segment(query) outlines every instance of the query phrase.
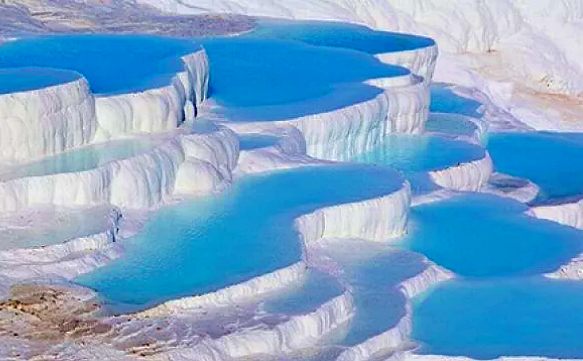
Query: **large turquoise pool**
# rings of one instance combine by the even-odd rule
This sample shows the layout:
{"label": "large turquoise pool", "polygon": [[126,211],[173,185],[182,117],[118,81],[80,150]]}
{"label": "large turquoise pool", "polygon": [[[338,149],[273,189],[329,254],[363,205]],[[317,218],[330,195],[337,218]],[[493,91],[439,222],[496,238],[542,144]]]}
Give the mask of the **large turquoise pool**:
{"label": "large turquoise pool", "polygon": [[81,284],[94,288],[115,309],[143,308],[166,300],[183,296],[207,293],[290,265],[300,260],[301,244],[293,226],[294,218],[321,207],[371,198],[390,193],[401,187],[402,179],[392,170],[380,167],[360,166],[328,166],[273,173],[268,175],[245,178],[223,194],[201,198],[166,207],[157,212],[138,235],[124,242],[128,251],[123,258],[78,279]]}
{"label": "large turquoise pool", "polygon": [[133,92],[168,85],[171,77],[178,71],[184,70],[180,57],[199,49],[199,45],[192,40],[146,35],[94,35],[61,35],[24,38],[4,43],[0,47],[0,68],[31,67],[56,68],[76,71],[88,79],[92,92],[100,94],[115,94]]}

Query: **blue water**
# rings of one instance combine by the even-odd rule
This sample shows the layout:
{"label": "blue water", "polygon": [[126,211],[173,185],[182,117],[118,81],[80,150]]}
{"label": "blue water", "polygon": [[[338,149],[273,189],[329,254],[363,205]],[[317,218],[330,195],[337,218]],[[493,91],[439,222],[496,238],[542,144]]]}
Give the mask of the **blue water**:
{"label": "blue water", "polygon": [[521,278],[492,281],[468,281],[458,280],[441,285],[426,298],[417,303],[414,308],[414,339],[422,342],[421,353],[470,356],[474,358],[489,359],[504,355],[531,356],[537,355],[558,358],[583,358],[583,346],[580,339],[583,329],[583,283],[574,281],[558,281],[546,279],[542,278]]}
{"label": "blue water", "polygon": [[433,132],[456,136],[466,136],[470,137],[475,135],[475,133],[479,130],[478,126],[466,118],[465,116],[451,113],[431,113],[425,125],[425,130],[428,132]]}
{"label": "blue water", "polygon": [[463,97],[454,93],[451,89],[451,85],[437,83],[430,86],[431,94],[430,112],[452,113],[469,116],[477,118],[481,118],[483,114],[479,111],[482,104],[475,100]]}
{"label": "blue water", "polygon": [[336,22],[306,21],[263,20],[259,20],[256,30],[245,35],[251,37],[280,39],[300,41],[311,45],[343,48],[356,50],[371,54],[377,54],[417,49],[434,45],[435,43],[432,39],[424,37],[398,33],[376,31],[363,26]]}
{"label": "blue water", "polygon": [[524,133],[493,133],[488,138],[488,150],[494,162],[496,171],[528,179],[536,184],[542,189],[535,203],[543,203],[565,200],[575,197],[580,197],[583,193],[583,134],[573,134],[542,132],[526,132]]}
{"label": "blue water", "polygon": [[468,194],[443,201],[419,206],[412,208],[410,233],[403,241],[404,245],[414,251],[422,253],[436,263],[445,267],[460,275],[470,277],[497,277],[513,275],[527,275],[553,271],[583,250],[583,244],[580,231],[524,215],[528,208],[520,203],[511,200],[483,194]]}
{"label": "blue water", "polygon": [[88,146],[74,150],[69,151],[26,164],[0,170],[0,180],[4,181],[17,178],[39,176],[63,173],[68,173],[79,172],[94,169],[111,161],[125,159],[142,153],[153,147],[157,142],[145,139],[126,139]]}
{"label": "blue water", "polygon": [[213,98],[217,103],[225,107],[222,112],[234,121],[261,121],[285,119],[334,110],[373,98],[382,92],[378,88],[361,83],[373,78],[398,76],[408,74],[407,69],[383,64],[369,55],[364,53],[348,49],[317,47],[298,42],[246,37],[248,38],[225,38],[201,40],[210,57],[210,64],[213,71],[210,84],[210,91]]}
{"label": "blue water", "polygon": [[421,255],[409,252],[397,251],[389,246],[358,240],[343,240],[335,244],[327,246],[324,252],[336,262],[342,270],[340,277],[350,288],[355,301],[356,313],[351,323],[349,332],[340,344],[346,346],[353,346],[361,343],[394,327],[405,314],[405,299],[402,293],[397,288],[401,282],[422,272],[426,268]]}
{"label": "blue water", "polygon": [[298,236],[293,228],[293,220],[300,215],[324,206],[370,198],[389,193],[399,188],[403,180],[393,171],[385,168],[365,166],[328,166],[273,173],[268,175],[245,178],[223,194],[200,198],[164,208],[157,212],[137,236],[125,241],[127,252],[123,258],[78,279],[81,284],[94,288],[110,305],[113,311],[143,308],[166,300],[183,296],[206,293],[232,285],[295,263],[299,260],[301,251]]}
{"label": "blue water", "polygon": [[453,140],[438,136],[403,135],[390,135],[385,138],[382,143],[367,152],[355,156],[353,160],[361,163],[380,164],[390,166],[407,174],[443,169],[463,163],[483,158],[485,154],[482,147],[462,141]]}
{"label": "blue water", "polygon": [[65,35],[61,36],[46,36],[26,38],[4,43],[0,47],[0,68],[29,67],[43,67],[65,69],[77,71],[87,78],[93,92],[100,94],[116,94],[143,90],[168,85],[171,78],[176,72],[183,69],[180,57],[198,49],[198,45],[191,40],[145,35]]}
{"label": "blue water", "polygon": [[80,75],[75,72],[54,69],[27,67],[29,68],[0,69],[0,94],[19,92],[33,90],[70,82],[79,79]]}
{"label": "blue water", "polygon": [[339,283],[337,279],[326,273],[319,271],[310,269],[306,278],[302,285],[280,293],[275,297],[265,303],[264,310],[270,313],[289,315],[292,314],[306,314],[312,312],[327,302],[344,293],[344,288]]}
{"label": "blue water", "polygon": [[268,147],[278,144],[278,138],[274,136],[261,134],[245,134],[245,135],[239,135],[240,147],[241,150],[250,150]]}

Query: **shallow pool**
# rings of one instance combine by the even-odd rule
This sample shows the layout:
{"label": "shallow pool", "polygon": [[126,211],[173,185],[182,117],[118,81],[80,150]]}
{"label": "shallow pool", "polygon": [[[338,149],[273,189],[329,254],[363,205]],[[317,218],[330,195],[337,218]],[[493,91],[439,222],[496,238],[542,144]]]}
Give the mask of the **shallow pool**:
{"label": "shallow pool", "polygon": [[534,278],[517,278],[481,281],[456,280],[445,283],[417,302],[414,308],[414,339],[421,342],[422,348],[417,352],[436,354],[468,356],[481,359],[492,359],[503,355],[526,356],[544,356],[556,358],[583,358],[583,348],[581,344],[581,335],[583,331],[583,283],[570,281],[557,281],[536,277]]}
{"label": "shallow pool", "polygon": [[29,67],[40,67],[66,69],[78,72],[88,79],[92,92],[100,94],[115,94],[133,92],[168,85],[171,78],[177,71],[183,70],[183,64],[180,57],[198,50],[199,46],[192,40],[146,35],[68,35],[43,36],[20,39],[4,43],[0,47],[0,68]]}
{"label": "shallow pool", "polygon": [[481,118],[483,114],[481,111],[482,104],[475,100],[463,97],[454,92],[451,85],[440,83],[431,84],[430,90],[431,94],[430,112],[450,113],[474,117],[475,118]]}
{"label": "shallow pool", "polygon": [[278,137],[270,135],[258,134],[244,134],[239,136],[239,142],[241,150],[252,150],[257,149],[264,148],[276,145],[278,142]]}
{"label": "shallow pool", "polygon": [[127,253],[123,258],[78,279],[81,284],[95,288],[113,309],[143,308],[166,300],[183,296],[201,294],[220,289],[295,263],[301,258],[300,242],[292,224],[296,217],[321,207],[375,197],[393,192],[401,187],[402,179],[392,170],[378,167],[362,166],[329,166],[272,173],[268,175],[248,177],[237,183],[223,194],[195,199],[161,209],[147,223],[141,233],[125,242]]}
{"label": "shallow pool", "polygon": [[27,91],[50,87],[59,84],[68,83],[79,79],[81,75],[75,72],[55,69],[27,67],[22,68],[0,69],[0,95],[3,94]]}
{"label": "shallow pool", "polygon": [[22,165],[0,168],[0,180],[5,181],[18,178],[27,177],[43,176],[54,174],[80,172],[96,168],[112,161],[126,159],[141,154],[154,147],[159,141],[152,140],[144,139],[131,139],[117,140],[83,147],[78,149],[65,152],[60,154]]}
{"label": "shallow pool", "polygon": [[371,99],[381,93],[380,89],[362,83],[368,79],[406,75],[410,72],[404,68],[383,64],[368,54],[346,49],[319,47],[293,41],[244,37],[244,38],[224,38],[201,40],[209,55],[212,72],[210,84],[210,92],[213,99],[223,107],[220,111],[234,121],[265,121],[291,118],[334,110],[359,102]]}
{"label": "shallow pool", "polygon": [[375,243],[359,240],[332,241],[323,248],[316,251],[324,254],[336,262],[340,270],[339,277],[351,290],[356,304],[355,317],[351,322],[349,331],[339,344],[343,346],[355,346],[394,327],[405,314],[405,297],[398,289],[398,285],[405,280],[422,272],[426,267],[423,256],[410,252],[397,250],[389,245]]}
{"label": "shallow pool", "polygon": [[488,136],[488,150],[493,160],[496,171],[528,179],[538,185],[542,189],[534,203],[548,203],[564,201],[574,198],[580,198],[583,194],[583,134],[539,132],[525,132],[521,133],[493,133]]}
{"label": "shallow pool", "polygon": [[406,173],[424,172],[442,169],[483,158],[485,154],[484,150],[479,146],[462,141],[458,141],[436,136],[424,136],[414,135],[396,134],[387,136],[382,143],[371,150],[367,152],[357,155],[353,160],[358,162],[387,165],[395,168]]}
{"label": "shallow pool", "polygon": [[515,201],[490,195],[476,193],[457,197],[444,201],[417,206],[412,209],[409,235],[403,239],[403,245],[414,251],[422,253],[438,264],[462,276],[471,277],[497,277],[513,275],[527,275],[553,271],[583,250],[580,231],[551,222],[537,219],[524,214],[528,207]]}
{"label": "shallow pool", "polygon": [[480,134],[480,127],[466,116],[452,113],[430,113],[427,121],[425,125],[425,131],[429,132],[438,133],[446,135],[472,137]]}
{"label": "shallow pool", "polygon": [[359,25],[336,22],[308,21],[263,20],[259,20],[256,29],[245,36],[251,37],[280,39],[300,41],[311,45],[343,48],[356,50],[371,54],[377,54],[410,50],[432,46],[436,43],[429,38],[400,33],[378,31]]}

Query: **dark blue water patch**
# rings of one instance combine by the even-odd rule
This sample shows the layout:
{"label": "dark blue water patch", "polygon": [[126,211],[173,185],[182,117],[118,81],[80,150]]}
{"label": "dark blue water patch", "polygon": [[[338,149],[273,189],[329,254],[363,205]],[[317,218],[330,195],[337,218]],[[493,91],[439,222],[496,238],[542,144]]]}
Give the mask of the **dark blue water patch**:
{"label": "dark blue water patch", "polygon": [[403,180],[398,174],[387,168],[354,165],[344,166],[313,167],[291,171],[275,172],[271,174],[246,178],[222,194],[199,198],[161,209],[146,224],[142,232],[124,242],[127,251],[124,257],[78,279],[79,283],[96,289],[113,310],[141,309],[170,299],[214,291],[290,265],[298,261],[301,255],[300,241],[293,225],[295,217],[322,207],[376,197],[390,193],[400,188]]}
{"label": "dark blue water patch", "polygon": [[75,72],[55,69],[24,67],[25,68],[0,69],[0,94],[4,94],[34,90],[71,82],[79,79],[81,75]]}
{"label": "dark blue water patch", "polygon": [[580,253],[583,248],[583,239],[579,231],[556,223],[537,219],[524,214],[528,207],[513,200],[482,194],[468,194],[443,201],[414,207],[411,213],[411,231],[403,241],[404,246],[414,251],[422,253],[438,264],[447,268],[460,275],[468,277],[497,277],[513,275],[526,275],[539,274],[553,271]]}
{"label": "dark blue water patch", "polygon": [[539,204],[559,202],[583,196],[583,135],[571,133],[529,132],[522,133],[491,133],[488,138],[488,150],[493,160],[495,171],[519,177],[528,179],[540,187],[541,191],[534,203]]}
{"label": "dark blue water patch", "polygon": [[269,147],[276,145],[278,142],[278,137],[272,135],[258,134],[245,134],[239,135],[240,149],[243,150],[251,150]]}
{"label": "dark blue water patch", "polygon": [[0,48],[0,68],[29,67],[45,67],[72,70],[80,73],[88,79],[92,92],[100,94],[115,94],[140,91],[169,84],[172,76],[177,72],[183,70],[182,56],[197,50],[199,46],[192,40],[146,35],[56,35],[20,39],[2,44]]}
{"label": "dark blue water patch", "polygon": [[562,281],[539,278],[510,278],[512,279],[480,281],[457,280],[444,283],[416,304],[414,308],[413,338],[422,344],[419,353],[464,356],[480,359],[491,359],[503,356],[541,356],[555,358],[583,358],[583,344],[580,336],[583,332],[583,283],[576,281]]}
{"label": "dark blue water patch", "polygon": [[356,50],[372,54],[378,54],[419,49],[435,45],[433,40],[425,37],[406,34],[373,30],[364,26],[339,22],[309,21],[267,20],[259,20],[256,29],[245,36],[266,39],[280,39],[300,41],[311,45],[343,48]]}
{"label": "dark blue water patch", "polygon": [[210,87],[210,92],[215,101],[224,107],[223,112],[231,119],[237,121],[278,120],[331,111],[373,98],[381,93],[381,89],[361,83],[369,79],[407,75],[409,71],[403,68],[383,64],[369,55],[352,50],[312,46],[298,42],[266,39],[240,38],[221,38],[202,41],[209,55],[212,72]]}
{"label": "dark blue water patch", "polygon": [[448,113],[452,113],[464,115],[476,118],[481,118],[483,114],[479,110],[482,104],[475,100],[463,97],[454,93],[451,85],[441,83],[437,83],[430,86],[431,96],[430,111],[433,112]]}

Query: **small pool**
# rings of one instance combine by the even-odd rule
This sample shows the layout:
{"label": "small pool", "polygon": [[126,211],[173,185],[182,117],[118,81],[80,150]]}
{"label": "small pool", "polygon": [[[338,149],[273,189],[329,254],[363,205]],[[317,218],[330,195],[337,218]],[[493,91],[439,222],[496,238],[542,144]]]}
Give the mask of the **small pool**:
{"label": "small pool", "polygon": [[6,221],[0,218],[0,251],[15,249],[42,247],[61,243],[76,238],[92,235],[110,230],[112,222],[111,217],[111,207],[93,207],[89,208],[49,208],[25,210],[13,215],[17,220],[9,217]]}
{"label": "small pool", "polygon": [[528,275],[554,271],[583,250],[580,231],[551,222],[537,219],[524,214],[528,207],[515,201],[490,195],[476,193],[460,196],[444,201],[422,205],[412,208],[410,230],[409,235],[403,239],[403,245],[409,249],[423,254],[436,263],[462,276],[471,277],[496,277],[516,275]]}
{"label": "small pool", "polygon": [[339,274],[340,279],[350,287],[355,301],[356,310],[355,317],[351,322],[348,334],[340,341],[340,345],[349,347],[357,345],[394,327],[405,314],[405,296],[397,289],[400,283],[424,271],[426,267],[424,259],[421,255],[406,251],[400,251],[387,245],[373,243],[361,240],[340,240],[337,245],[334,240],[322,250],[319,249],[315,252],[322,252],[337,263],[341,270]]}
{"label": "small pool", "polygon": [[44,68],[24,67],[25,68],[0,69],[0,95],[9,93],[22,92],[45,88],[78,80],[82,76],[78,73],[71,71]]}
{"label": "small pool", "polygon": [[0,68],[29,67],[57,68],[75,71],[86,77],[93,92],[99,94],[116,94],[140,91],[167,85],[176,72],[184,69],[180,57],[198,50],[200,46],[191,40],[149,35],[73,35],[69,34],[24,38],[4,43],[0,47]]}
{"label": "small pool", "polygon": [[549,203],[565,201],[583,196],[583,134],[540,132],[525,132],[521,133],[494,133],[488,136],[488,150],[493,160],[496,171],[519,177],[528,179],[538,185],[541,191],[534,203]]}
{"label": "small pool", "polygon": [[300,241],[293,227],[294,218],[321,207],[371,198],[391,193],[401,187],[403,178],[388,168],[353,165],[317,167],[247,177],[222,194],[195,199],[161,209],[147,223],[141,233],[125,242],[127,251],[125,256],[94,272],[80,277],[77,282],[97,290],[113,310],[140,309],[174,298],[211,292],[290,265],[298,261],[301,255]]}
{"label": "small pool", "polygon": [[430,132],[439,133],[454,136],[459,136],[472,137],[479,133],[480,129],[477,124],[470,120],[466,116],[450,113],[430,113],[428,120],[425,125],[425,131]]}
{"label": "small pool", "polygon": [[481,118],[483,115],[480,110],[482,104],[475,100],[463,97],[454,93],[451,85],[439,83],[436,83],[430,86],[431,96],[430,111],[433,112],[446,113],[450,113],[468,116],[476,118]]}
{"label": "small pool", "polygon": [[458,141],[437,136],[395,134],[386,136],[383,142],[371,150],[367,152],[357,155],[353,160],[357,162],[363,163],[387,165],[406,173],[424,172],[443,169],[463,163],[481,159],[485,156],[485,150],[479,146],[463,141]]}
{"label": "small pool", "polygon": [[251,150],[269,147],[276,145],[278,142],[278,137],[270,135],[258,134],[245,134],[239,136],[240,148],[242,150]]}
{"label": "small pool", "polygon": [[426,297],[418,301],[414,307],[413,338],[422,344],[419,353],[464,356],[480,359],[491,359],[503,356],[541,356],[555,358],[583,358],[581,338],[583,331],[583,283],[574,281],[559,281],[535,277],[533,278],[517,278],[481,281],[454,280],[441,285]]}
{"label": "small pool", "polygon": [[87,146],[77,149],[65,152],[23,165],[0,168],[0,181],[6,181],[17,178],[41,176],[63,173],[67,173],[80,172],[96,168],[112,161],[126,159],[141,154],[154,147],[159,141],[144,139],[123,139]]}

